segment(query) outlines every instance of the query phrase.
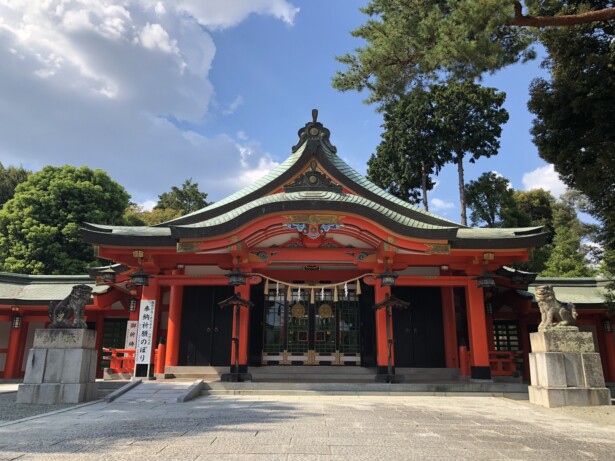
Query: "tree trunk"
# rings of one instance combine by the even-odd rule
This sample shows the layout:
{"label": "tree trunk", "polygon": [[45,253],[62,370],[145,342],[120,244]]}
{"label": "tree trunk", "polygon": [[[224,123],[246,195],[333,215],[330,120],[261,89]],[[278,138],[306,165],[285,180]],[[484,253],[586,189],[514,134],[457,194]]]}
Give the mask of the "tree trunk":
{"label": "tree trunk", "polygon": [[457,160],[459,180],[459,193],[460,199],[461,221],[461,225],[467,226],[466,208],[464,184],[463,154],[457,154]]}
{"label": "tree trunk", "polygon": [[422,198],[425,211],[429,211],[428,205],[427,188],[427,176],[426,172],[425,163],[421,161],[422,177]]}
{"label": "tree trunk", "polygon": [[615,19],[615,8],[608,8],[576,14],[569,15],[547,16],[540,16],[536,17],[523,15],[521,2],[515,2],[515,17],[507,23],[513,26],[521,26],[541,28],[546,27],[563,27],[596,22],[604,22]]}

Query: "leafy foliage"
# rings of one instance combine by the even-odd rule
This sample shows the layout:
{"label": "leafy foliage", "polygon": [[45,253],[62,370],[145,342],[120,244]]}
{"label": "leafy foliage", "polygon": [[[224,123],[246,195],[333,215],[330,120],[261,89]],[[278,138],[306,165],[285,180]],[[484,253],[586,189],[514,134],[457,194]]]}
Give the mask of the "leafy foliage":
{"label": "leafy foliage", "polygon": [[371,179],[400,197],[416,202],[419,195],[416,189],[422,186],[424,202],[426,199],[426,192],[434,186],[429,175],[436,174],[445,163],[454,162],[458,167],[462,225],[466,225],[463,159],[469,154],[471,164],[481,157],[488,157],[497,154],[502,125],[508,120],[508,112],[502,108],[506,95],[491,88],[486,88],[471,82],[453,82],[446,85],[431,85],[428,90],[417,88],[386,106],[383,140],[378,147],[376,156],[372,156],[368,164],[368,173]]}
{"label": "leafy foliage", "polygon": [[84,222],[111,224],[122,224],[122,215],[128,204],[129,197],[124,188],[110,178],[106,172],[85,167],[78,168],[71,166],[58,167],[48,166],[31,176],[17,188],[15,196],[6,203],[0,214],[0,253],[2,257],[2,270],[27,274],[83,274],[87,267],[95,264],[92,247],[83,242],[79,230]]}
{"label": "leafy foliage", "polygon": [[471,211],[470,217],[473,225],[483,225],[487,227],[517,227],[529,224],[529,216],[522,214],[515,200],[515,195],[509,180],[494,172],[485,172],[477,180],[471,181],[465,186],[465,190],[468,207]]}
{"label": "leafy foliage", "polygon": [[444,146],[440,137],[440,128],[434,102],[429,92],[417,87],[398,101],[389,104],[384,114],[384,131],[381,142],[377,148],[376,155],[372,155],[368,163],[368,177],[375,183],[398,197],[411,203],[418,203],[422,195],[424,209],[428,209],[427,192],[435,186],[430,176],[439,171],[449,157],[448,152],[443,151]]}
{"label": "leafy foliage", "polygon": [[182,214],[187,214],[198,210],[208,205],[208,202],[206,202],[207,194],[199,190],[198,183],[193,183],[191,178],[184,182],[180,188],[173,186],[170,192],[166,192],[160,195],[155,209],[169,209],[178,211]]}
{"label": "leafy foliage", "polygon": [[31,172],[21,167],[10,166],[5,168],[0,161],[0,208],[9,200],[14,196],[16,186],[27,180]]}
{"label": "leafy foliage", "polygon": [[533,34],[526,29],[508,25],[514,14],[513,2],[496,0],[453,1],[431,0],[373,0],[360,10],[370,17],[364,25],[352,32],[353,36],[363,39],[367,43],[366,47],[356,49],[354,54],[347,54],[337,58],[347,69],[336,74],[333,80],[333,86],[340,91],[366,89],[371,92],[367,102],[384,102],[406,92],[408,87],[449,78],[473,79],[488,71],[492,72],[520,60],[534,57],[534,52],[529,48],[534,39]]}
{"label": "leafy foliage", "polygon": [[[610,273],[615,273],[615,259],[605,257],[610,252],[615,251],[615,133],[612,122],[615,118],[615,41],[615,25],[611,22],[597,22],[582,26],[546,30],[540,34],[540,39],[549,54],[543,65],[550,71],[551,80],[535,79],[530,89],[531,97],[528,108],[536,115],[532,130],[534,141],[542,158],[554,164],[555,169],[566,184],[582,192],[588,198],[588,210],[603,223],[600,236],[605,258]],[[590,1],[586,2],[570,2],[574,8],[584,5],[590,9],[613,7],[612,2]]]}
{"label": "leafy foliage", "polygon": [[153,226],[179,217],[183,214],[181,210],[176,210],[169,208],[155,208],[151,211],[145,210],[141,207],[135,204],[131,204],[126,210],[124,214],[125,224],[131,226]]}

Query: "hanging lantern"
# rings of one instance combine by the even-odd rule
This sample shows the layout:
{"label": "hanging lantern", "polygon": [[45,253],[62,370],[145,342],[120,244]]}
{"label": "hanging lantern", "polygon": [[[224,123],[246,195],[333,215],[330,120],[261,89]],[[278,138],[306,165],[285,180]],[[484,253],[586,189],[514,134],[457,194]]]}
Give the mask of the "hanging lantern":
{"label": "hanging lantern", "polygon": [[130,282],[133,286],[148,286],[149,282],[149,275],[143,272],[142,268],[139,268],[139,270],[131,275]]}
{"label": "hanging lantern", "polygon": [[130,299],[129,306],[129,311],[132,312],[136,312],[137,308],[137,302],[138,302],[137,298],[133,297]]}
{"label": "hanging lantern", "polygon": [[17,329],[21,328],[22,318],[21,314],[17,313],[18,314],[15,314],[12,320],[11,326],[13,329]]}
{"label": "hanging lantern", "polygon": [[386,286],[393,286],[395,285],[395,281],[398,276],[396,273],[390,272],[386,272],[378,276],[381,280],[381,286],[385,287]]}
{"label": "hanging lantern", "polygon": [[116,274],[114,270],[110,267],[100,272],[102,281],[105,283],[115,283],[116,279]]}
{"label": "hanging lantern", "polygon": [[246,278],[247,278],[246,274],[245,274],[238,270],[234,270],[227,275],[228,279],[228,284],[232,286],[241,286],[246,284]]}
{"label": "hanging lantern", "polygon": [[472,279],[477,281],[477,288],[491,289],[496,287],[495,276],[491,274],[490,274],[485,271],[483,274],[477,277],[473,277]]}
{"label": "hanging lantern", "polygon": [[493,304],[490,302],[486,302],[485,305],[485,311],[487,315],[492,315],[493,313]]}
{"label": "hanging lantern", "polygon": [[602,324],[605,332],[608,333],[612,333],[613,331],[612,323],[611,322],[609,318],[602,320]]}

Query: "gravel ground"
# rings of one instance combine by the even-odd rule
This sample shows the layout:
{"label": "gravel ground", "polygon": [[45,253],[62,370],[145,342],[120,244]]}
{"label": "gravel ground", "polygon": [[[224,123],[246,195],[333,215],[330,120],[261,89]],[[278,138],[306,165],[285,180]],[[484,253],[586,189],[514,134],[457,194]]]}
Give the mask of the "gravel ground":
{"label": "gravel ground", "polygon": [[16,404],[17,392],[9,392],[7,393],[0,393],[0,423],[16,420],[50,412],[75,406],[75,404],[60,404],[54,405],[32,404]]}

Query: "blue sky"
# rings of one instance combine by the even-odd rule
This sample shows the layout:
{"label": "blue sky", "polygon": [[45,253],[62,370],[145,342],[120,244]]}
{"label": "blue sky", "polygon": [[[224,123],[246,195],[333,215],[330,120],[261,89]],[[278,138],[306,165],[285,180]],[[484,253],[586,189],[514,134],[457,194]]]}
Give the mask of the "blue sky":
{"label": "blue sky", "polygon": [[[331,87],[331,77],[342,68],[334,58],[362,44],[349,33],[366,20],[358,10],[366,1],[198,0],[130,0],[120,3],[107,0],[59,0],[18,4],[0,0],[0,62],[4,62],[0,78],[0,160],[4,164],[21,164],[35,171],[48,164],[71,164],[102,168],[127,188],[135,202],[150,205],[163,192],[191,177],[215,201],[246,185],[286,158],[297,139],[297,130],[310,120],[312,107],[320,109],[319,120],[332,131],[331,139],[341,157],[358,171],[364,174],[367,160],[380,141],[382,117],[362,102],[366,94],[338,92]],[[512,67],[485,79],[485,84],[506,91],[510,120],[504,129],[499,155],[467,166],[466,180],[474,179],[485,171],[496,171],[509,178],[516,189],[543,187],[560,194],[562,188],[551,168],[539,158],[530,138],[531,116],[527,111],[528,87],[532,78],[544,74],[537,61]],[[449,165],[437,179],[438,185],[431,195],[431,211],[458,221],[456,168]]]}

